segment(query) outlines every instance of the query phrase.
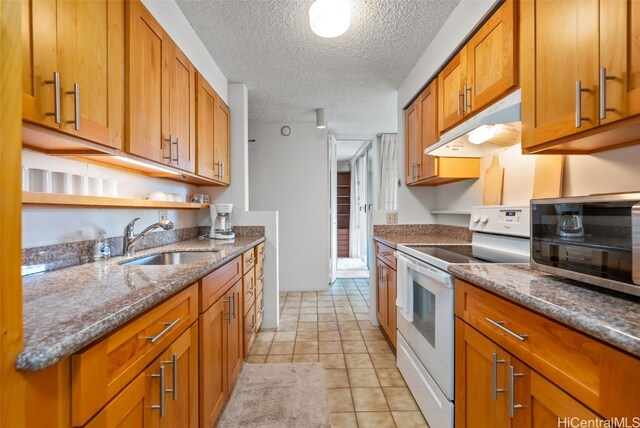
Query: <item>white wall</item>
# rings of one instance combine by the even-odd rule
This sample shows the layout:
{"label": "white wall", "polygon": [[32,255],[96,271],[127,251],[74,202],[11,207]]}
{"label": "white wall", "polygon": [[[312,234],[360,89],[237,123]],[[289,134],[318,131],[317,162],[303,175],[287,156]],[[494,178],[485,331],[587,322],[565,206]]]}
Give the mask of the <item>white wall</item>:
{"label": "white wall", "polygon": [[209,52],[196,33],[174,0],[141,0],[145,6],[184,53],[195,67],[205,78],[212,86],[221,98],[228,104],[228,82],[226,78],[211,56]]}
{"label": "white wall", "polygon": [[[122,235],[124,227],[135,217],[142,217],[138,224],[139,229],[157,221],[159,217],[159,210],[135,209],[91,209],[27,206],[23,207],[23,248],[92,239],[96,239],[98,232],[103,229],[110,236]],[[108,178],[117,180],[119,197],[140,199],[153,190],[180,194],[184,200],[198,192],[198,187],[168,180],[150,178],[146,176],[100,166],[94,164],[50,156],[25,149],[23,153],[23,165],[34,168],[39,168],[101,178]],[[177,229],[199,225],[198,210],[168,210],[169,220],[173,221]]]}
{"label": "white wall", "polygon": [[281,265],[280,270],[280,287],[282,291],[323,290],[328,289],[329,273],[329,193],[327,130],[318,130],[313,123],[301,123],[287,124],[292,130],[290,137],[283,137],[279,131],[284,124],[264,123],[249,123],[249,138],[257,140],[249,145],[249,163],[250,205],[252,209],[278,211],[281,225],[279,239]]}
{"label": "white wall", "polygon": [[337,172],[349,172],[350,170],[350,166],[349,161],[338,161],[337,164]]}

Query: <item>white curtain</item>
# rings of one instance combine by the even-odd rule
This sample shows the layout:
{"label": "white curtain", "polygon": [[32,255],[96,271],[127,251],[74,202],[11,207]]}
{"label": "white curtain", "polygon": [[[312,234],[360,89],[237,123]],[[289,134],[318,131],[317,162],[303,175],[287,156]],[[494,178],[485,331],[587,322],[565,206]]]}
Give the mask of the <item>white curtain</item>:
{"label": "white curtain", "polygon": [[357,161],[358,167],[358,188],[359,186],[358,195],[359,198],[358,203],[358,252],[355,257],[362,259],[364,261],[366,250],[366,228],[367,220],[366,218],[367,214],[365,208],[367,201],[366,177],[367,171],[367,162],[366,151],[364,151]]}
{"label": "white curtain", "polygon": [[380,139],[381,167],[380,210],[393,211],[397,210],[397,197],[398,179],[397,156],[398,147],[397,140],[397,134],[383,134]]}
{"label": "white curtain", "polygon": [[358,182],[360,166],[357,159],[350,159],[351,180],[350,193],[349,242],[349,257],[359,257],[359,209],[358,211],[360,192]]}

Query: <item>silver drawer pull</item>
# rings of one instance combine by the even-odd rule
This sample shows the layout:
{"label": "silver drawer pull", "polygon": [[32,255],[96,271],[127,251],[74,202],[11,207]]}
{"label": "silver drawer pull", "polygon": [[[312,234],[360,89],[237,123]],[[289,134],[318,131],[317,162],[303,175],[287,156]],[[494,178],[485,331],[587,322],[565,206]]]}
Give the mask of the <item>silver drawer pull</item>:
{"label": "silver drawer pull", "polygon": [[163,322],[162,324],[166,326],[163,330],[156,335],[154,336],[148,336],[144,337],[144,338],[149,340],[152,344],[156,343],[158,340],[166,334],[174,327],[180,322],[180,318],[177,318],[175,321],[171,322]]}
{"label": "silver drawer pull", "polygon": [[74,83],[73,90],[71,91],[67,91],[64,93],[74,96],[74,120],[67,120],[66,123],[70,124],[74,124],[75,130],[80,131],[80,92],[78,83]]}
{"label": "silver drawer pull", "polygon": [[247,291],[248,294],[253,294],[255,289],[255,286],[251,286]]}
{"label": "silver drawer pull", "polygon": [[528,335],[524,334],[518,334],[508,329],[503,326],[504,322],[505,321],[495,321],[487,317],[484,319],[501,330],[522,342],[524,342],[528,337]]}
{"label": "silver drawer pull", "polygon": [[509,383],[509,414],[510,418],[514,418],[514,410],[517,409],[524,408],[524,404],[514,404],[514,397],[515,393],[514,388],[514,377],[520,377],[524,376],[524,373],[514,373],[514,366],[509,366],[509,378],[510,376]]}
{"label": "silver drawer pull", "polygon": [[259,313],[262,315],[264,312],[265,307],[263,305],[260,309]]}
{"label": "silver drawer pull", "polygon": [[165,386],[165,366],[161,365],[159,368],[160,371],[159,374],[151,374],[150,376],[154,378],[158,377],[160,380],[159,384],[160,394],[160,405],[150,405],[151,409],[160,410],[160,417],[165,417],[165,395],[164,393],[165,389],[164,384]]}
{"label": "silver drawer pull", "polygon": [[231,311],[232,313],[231,307],[232,303],[231,302],[231,297],[228,297],[224,299],[224,304],[229,303],[229,309],[228,313],[224,315],[224,320],[227,320],[230,325],[231,321]]}
{"label": "silver drawer pull", "polygon": [[172,393],[172,397],[174,401],[178,399],[177,391],[178,391],[177,387],[178,379],[178,354],[174,353],[172,356],[172,360],[165,361],[164,363],[173,366],[173,387],[163,390],[167,393]]}
{"label": "silver drawer pull", "polygon": [[52,84],[54,88],[54,111],[45,113],[46,116],[54,116],[55,120],[55,123],[60,124],[61,122],[60,94],[60,80],[58,72],[53,72],[53,80],[44,80],[44,84]]}
{"label": "silver drawer pull", "polygon": [[493,401],[497,400],[497,392],[505,392],[504,388],[497,388],[497,364],[506,362],[506,360],[498,359],[497,354],[492,352],[492,369],[493,373],[492,380],[492,385]]}

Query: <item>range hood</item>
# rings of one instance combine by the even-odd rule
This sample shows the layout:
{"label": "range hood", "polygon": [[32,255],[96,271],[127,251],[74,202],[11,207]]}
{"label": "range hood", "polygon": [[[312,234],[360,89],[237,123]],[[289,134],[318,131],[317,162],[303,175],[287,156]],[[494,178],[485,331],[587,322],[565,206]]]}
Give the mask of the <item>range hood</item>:
{"label": "range hood", "polygon": [[425,149],[425,154],[444,157],[456,157],[481,158],[496,153],[521,142],[521,90],[519,89],[442,135],[437,143]]}

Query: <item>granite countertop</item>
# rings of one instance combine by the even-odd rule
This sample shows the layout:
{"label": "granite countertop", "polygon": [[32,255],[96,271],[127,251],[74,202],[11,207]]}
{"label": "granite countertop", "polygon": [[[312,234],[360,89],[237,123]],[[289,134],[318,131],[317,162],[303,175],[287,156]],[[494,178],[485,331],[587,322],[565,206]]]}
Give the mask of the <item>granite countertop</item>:
{"label": "granite countertop", "polygon": [[600,290],[582,283],[532,269],[526,264],[515,265],[493,264],[461,264],[450,266],[448,270],[457,277],[466,280],[505,298],[603,341],[634,355],[640,358],[640,298]]}
{"label": "granite countertop", "polygon": [[472,233],[466,228],[451,226],[431,224],[419,224],[417,225],[411,225],[375,226],[373,239],[378,241],[395,249],[399,245],[425,245],[448,244],[471,244]]}
{"label": "granite countertop", "polygon": [[[128,321],[141,314],[264,240],[264,236],[236,237],[234,243],[222,243],[208,239],[193,239],[142,251],[131,257],[115,257],[110,260],[86,264],[23,278],[24,349],[18,357],[16,365],[19,370],[34,371],[48,367],[99,339]],[[207,259],[178,265],[121,266],[121,262],[169,251],[212,251]]]}

